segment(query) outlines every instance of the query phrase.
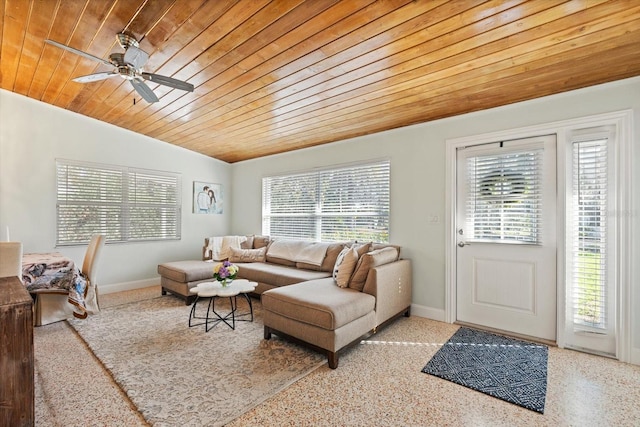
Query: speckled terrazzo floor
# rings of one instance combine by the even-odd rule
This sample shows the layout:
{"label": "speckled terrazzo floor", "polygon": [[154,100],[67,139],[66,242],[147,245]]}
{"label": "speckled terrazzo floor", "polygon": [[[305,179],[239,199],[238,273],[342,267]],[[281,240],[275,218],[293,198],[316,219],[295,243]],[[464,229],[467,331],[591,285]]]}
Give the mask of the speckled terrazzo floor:
{"label": "speckled terrazzo floor", "polygon": [[[300,380],[282,392],[233,421],[229,426],[468,426],[640,426],[640,366],[628,365],[606,358],[550,347],[548,370],[549,374],[545,414],[541,415],[514,405],[420,372],[430,358],[459,327],[413,316],[400,319],[374,336],[367,342],[351,348],[341,356],[339,369],[333,371],[325,365]],[[36,426],[145,426],[145,422],[94,356],[66,322],[35,328]],[[102,295],[101,304],[103,308],[136,300],[159,297],[159,287]]]}

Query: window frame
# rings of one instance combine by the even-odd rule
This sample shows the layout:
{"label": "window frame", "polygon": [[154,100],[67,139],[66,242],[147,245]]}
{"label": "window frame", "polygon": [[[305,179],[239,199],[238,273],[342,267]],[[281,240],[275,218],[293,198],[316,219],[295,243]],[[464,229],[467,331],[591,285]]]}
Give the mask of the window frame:
{"label": "window frame", "polygon": [[[182,178],[180,173],[57,158],[55,162],[56,178],[56,247],[88,244],[91,234],[98,233],[106,234],[106,243],[122,243],[177,240],[181,240],[182,204]],[[100,224],[89,227],[84,233],[79,233],[77,229],[65,223],[64,215],[73,215],[72,207],[84,207],[89,210],[93,208],[100,210]],[[162,222],[169,222],[164,227],[152,229],[150,235],[144,236],[150,229],[134,231],[136,219],[149,218],[143,213],[134,214],[136,210],[154,211],[163,216]],[[146,181],[163,184],[167,198],[149,201],[157,195],[137,189],[139,184]],[[80,180],[69,181],[69,168],[74,168],[77,174],[82,172],[97,177],[101,175],[103,179],[99,184],[82,186]],[[99,199],[73,195],[91,191],[100,192]],[[70,213],[63,213],[65,208],[70,209]],[[76,237],[70,237],[75,231]],[[101,195],[108,192],[108,196]],[[63,177],[68,178],[62,182]]]}
{"label": "window frame", "polygon": [[[526,142],[503,146],[499,145],[502,152],[497,155],[493,150],[497,147],[497,143],[485,144],[465,149],[464,154],[467,172],[466,193],[467,222],[464,227],[467,242],[474,242],[525,245],[542,245],[542,217],[541,213],[542,195],[541,191],[542,177],[539,171],[543,166],[543,144]],[[505,169],[518,176],[517,189],[504,196],[501,190],[492,195],[485,192],[487,185],[496,183],[495,177],[502,178],[506,176]],[[490,226],[496,226],[500,231],[489,231]],[[499,217],[497,222],[491,220],[497,213]],[[504,231],[503,226],[511,230],[510,232]],[[498,185],[503,181],[498,179]]]}
{"label": "window frame", "polygon": [[[614,125],[587,127],[572,129],[567,136],[567,183],[566,236],[567,240],[566,277],[566,314],[565,343],[568,348],[582,348],[585,335],[589,337],[591,351],[615,356],[616,352],[604,349],[616,347],[615,342],[617,338],[618,320],[616,305],[616,270],[617,260],[616,239],[617,219],[612,213],[616,211],[618,189],[616,185],[615,172],[616,147],[620,144]],[[597,189],[606,191],[604,206],[598,211],[599,227],[604,234],[598,246],[604,259],[598,261],[599,269],[591,271],[592,275],[597,271],[600,280],[604,282],[598,289],[600,296],[597,307],[603,312],[598,315],[600,322],[579,321],[577,312],[581,306],[575,300],[582,296],[578,283],[585,279],[577,270],[587,268],[576,251],[586,239],[581,239],[579,234],[588,232],[580,226],[580,204],[577,200],[579,193],[574,180],[580,177],[578,173],[579,162],[575,161],[576,150],[580,145],[604,141],[604,161],[598,165],[605,168],[606,185]]]}
{"label": "window frame", "polygon": [[[388,243],[390,239],[391,163],[388,158],[357,163],[345,164],[262,177],[262,233],[277,238],[331,242],[335,241],[364,240]],[[343,212],[342,205],[337,209],[334,203],[337,196],[341,203],[343,199],[357,199],[356,193],[374,192],[378,190],[376,198],[383,200],[383,205],[371,210],[371,206],[359,210],[353,205],[348,205]],[[305,203],[287,206],[288,211],[283,211],[285,192],[281,189],[281,194],[273,191],[279,183],[284,188],[295,184],[301,193],[310,194]],[[362,224],[365,217],[371,222],[383,223],[383,228],[363,227],[366,233],[352,233],[353,227],[336,225],[341,219],[357,225]],[[292,233],[279,233],[272,223],[275,218],[296,219],[298,224],[292,223]],[[360,182],[356,192],[352,181],[365,178],[367,174],[374,174],[376,179],[372,181],[370,187],[363,189]],[[344,183],[336,195],[336,176],[341,176]],[[330,228],[335,234],[332,238],[327,235]],[[281,202],[274,207],[274,200]],[[335,227],[326,223],[331,220]],[[375,186],[382,183],[382,188]],[[353,210],[347,211],[350,206]]]}

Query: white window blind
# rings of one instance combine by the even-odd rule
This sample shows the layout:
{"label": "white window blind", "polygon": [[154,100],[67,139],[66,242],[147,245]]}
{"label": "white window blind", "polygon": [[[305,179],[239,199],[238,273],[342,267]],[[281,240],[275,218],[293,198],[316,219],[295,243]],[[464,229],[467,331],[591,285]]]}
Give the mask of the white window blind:
{"label": "white window blind", "polygon": [[179,239],[181,220],[181,183],[180,175],[166,172],[136,169],[118,166],[91,164],[66,160],[57,160],[57,245],[63,245],[87,243],[93,233],[104,233],[108,242]]}
{"label": "white window blind", "polygon": [[540,244],[541,208],[542,201],[540,172],[542,159],[542,149],[536,149],[519,152],[511,152],[500,155],[493,155],[470,157],[467,162],[467,221],[465,235],[469,236],[467,240],[486,241],[498,241],[502,243],[519,243]]}
{"label": "white window blind", "polygon": [[573,200],[571,226],[572,240],[572,256],[571,275],[573,320],[574,324],[597,329],[607,329],[607,260],[608,256],[607,245],[608,236],[607,218],[608,204],[607,197],[608,189],[607,166],[607,139],[573,142]]}
{"label": "white window blind", "polygon": [[313,241],[329,241],[362,240],[381,242],[389,242],[390,170],[390,161],[382,161],[374,163],[357,165],[327,170],[313,171],[291,175],[269,177],[263,178],[263,233],[274,237],[303,239]]}

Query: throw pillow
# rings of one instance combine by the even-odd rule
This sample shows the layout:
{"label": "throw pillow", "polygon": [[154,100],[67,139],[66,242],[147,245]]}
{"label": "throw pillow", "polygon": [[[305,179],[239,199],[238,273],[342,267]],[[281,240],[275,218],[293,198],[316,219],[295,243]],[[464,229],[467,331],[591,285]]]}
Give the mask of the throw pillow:
{"label": "throw pillow", "polygon": [[337,257],[333,272],[333,277],[339,287],[347,287],[351,276],[358,260],[358,255],[356,249],[347,247],[343,249]]}
{"label": "throw pillow", "polygon": [[398,252],[396,248],[392,247],[384,247],[386,248],[379,249],[366,253],[359,259],[352,276],[349,281],[348,287],[359,291],[363,290],[368,274],[371,268],[396,261],[398,257]]}
{"label": "throw pillow", "polygon": [[362,257],[365,254],[372,250],[372,244],[371,242],[365,243],[357,243],[357,242],[352,245],[352,247],[356,249],[358,253],[358,258]]}
{"label": "throw pillow", "polygon": [[246,263],[255,262],[264,262],[266,258],[266,254],[267,248],[263,247],[258,249],[241,249],[231,248],[230,251],[229,261],[233,263],[234,262]]}

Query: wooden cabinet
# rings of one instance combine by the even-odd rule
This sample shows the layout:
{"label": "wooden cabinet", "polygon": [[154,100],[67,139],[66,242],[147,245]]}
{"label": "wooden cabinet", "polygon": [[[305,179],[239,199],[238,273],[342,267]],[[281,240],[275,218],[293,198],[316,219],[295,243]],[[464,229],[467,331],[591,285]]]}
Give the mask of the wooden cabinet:
{"label": "wooden cabinet", "polygon": [[0,426],[34,426],[34,358],[33,333],[33,302],[30,295],[20,280],[16,277],[0,278]]}

